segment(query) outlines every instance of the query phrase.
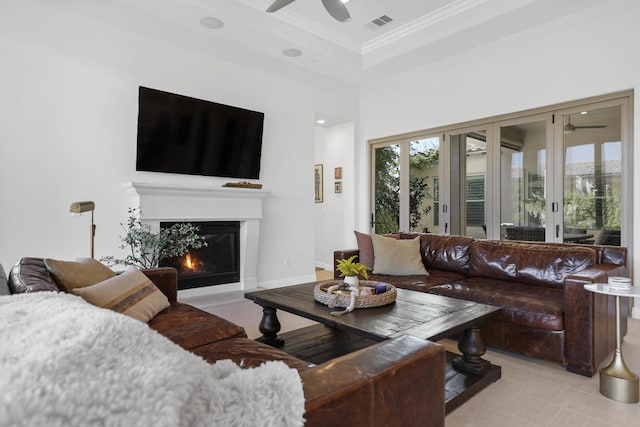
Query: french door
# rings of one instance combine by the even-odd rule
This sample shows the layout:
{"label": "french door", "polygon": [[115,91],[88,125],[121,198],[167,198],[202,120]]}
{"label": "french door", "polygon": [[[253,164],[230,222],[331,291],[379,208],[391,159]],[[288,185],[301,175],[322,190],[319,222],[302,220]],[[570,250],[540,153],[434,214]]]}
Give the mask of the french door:
{"label": "french door", "polygon": [[500,149],[500,183],[497,200],[491,202],[492,206],[500,206],[499,233],[491,232],[490,237],[497,239],[621,245],[622,220],[624,211],[622,201],[624,175],[623,152],[630,150],[621,131],[629,124],[623,124],[627,103],[620,100],[589,104],[538,115],[495,123],[494,130]]}
{"label": "french door", "polygon": [[371,223],[372,231],[378,234],[390,233],[399,231],[443,233],[440,217],[440,153],[440,137],[432,135],[393,141],[374,145],[372,154],[373,188]]}
{"label": "french door", "polygon": [[557,141],[555,155],[559,162],[554,171],[553,192],[558,195],[558,209],[551,213],[554,225],[552,240],[557,241],[629,246],[631,233],[630,214],[632,197],[622,197],[623,193],[628,195],[631,176],[631,153],[628,102],[608,101],[558,111],[555,116],[554,140]]}
{"label": "french door", "polygon": [[547,113],[499,122],[494,124],[499,165],[495,172],[499,177],[499,185],[496,190],[497,198],[493,203],[499,211],[497,222],[495,217],[489,234],[489,238],[507,240],[552,241],[553,237],[548,225],[548,216],[547,212],[551,204],[547,202],[554,199],[548,180],[552,160],[548,154],[552,145],[553,127],[553,114]]}
{"label": "french door", "polygon": [[390,140],[372,145],[372,231],[379,233],[403,231],[459,235],[492,239],[630,245],[630,227],[631,197],[623,198],[623,194],[630,195],[631,165],[631,134],[629,98],[623,97],[600,102],[588,103],[495,121],[464,128],[454,128],[444,132]]}
{"label": "french door", "polygon": [[488,181],[491,156],[486,155],[490,149],[491,129],[486,127],[475,127],[471,128],[460,129],[444,134],[445,145],[443,151],[442,175],[444,179],[443,191],[441,192],[443,225],[443,234],[462,235],[485,239],[487,234],[491,211],[487,202],[492,191]]}

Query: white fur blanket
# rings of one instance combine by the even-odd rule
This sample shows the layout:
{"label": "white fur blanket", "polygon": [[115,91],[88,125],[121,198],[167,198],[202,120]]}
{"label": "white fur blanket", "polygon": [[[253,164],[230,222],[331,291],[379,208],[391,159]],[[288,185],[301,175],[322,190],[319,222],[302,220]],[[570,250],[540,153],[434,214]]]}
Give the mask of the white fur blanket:
{"label": "white fur blanket", "polygon": [[111,311],[95,307],[73,295],[39,292],[31,294],[0,296],[0,426],[298,426],[303,424],[304,400],[301,382],[298,373],[281,362],[268,362],[256,369],[241,369],[227,359],[212,365],[177,346],[139,321]]}

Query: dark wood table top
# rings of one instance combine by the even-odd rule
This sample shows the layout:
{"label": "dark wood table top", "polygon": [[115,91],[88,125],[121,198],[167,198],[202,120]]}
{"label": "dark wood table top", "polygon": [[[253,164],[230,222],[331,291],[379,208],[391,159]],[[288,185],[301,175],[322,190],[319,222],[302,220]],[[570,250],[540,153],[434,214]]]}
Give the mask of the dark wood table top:
{"label": "dark wood table top", "polygon": [[280,288],[248,292],[245,297],[262,306],[286,311],[318,322],[330,327],[347,331],[379,341],[406,335],[410,335],[434,341],[451,336],[463,331],[500,311],[500,307],[409,290],[398,289],[396,302],[380,307],[356,309],[352,312],[339,316],[330,315],[330,311],[336,311],[314,300],[313,292],[316,282]]}

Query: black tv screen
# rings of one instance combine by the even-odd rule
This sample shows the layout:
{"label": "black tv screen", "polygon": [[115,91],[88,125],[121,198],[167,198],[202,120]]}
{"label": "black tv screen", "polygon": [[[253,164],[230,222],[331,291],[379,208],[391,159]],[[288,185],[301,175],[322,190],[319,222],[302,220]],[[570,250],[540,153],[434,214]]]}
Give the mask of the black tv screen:
{"label": "black tv screen", "polygon": [[252,179],[259,179],[264,115],[263,113],[143,87],[140,86],[137,143],[136,170],[158,172]]}

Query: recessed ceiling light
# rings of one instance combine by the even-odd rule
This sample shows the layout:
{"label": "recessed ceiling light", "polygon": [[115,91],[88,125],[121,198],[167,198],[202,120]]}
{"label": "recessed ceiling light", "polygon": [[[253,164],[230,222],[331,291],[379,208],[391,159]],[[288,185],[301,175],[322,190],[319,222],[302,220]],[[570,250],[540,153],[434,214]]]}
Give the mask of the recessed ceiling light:
{"label": "recessed ceiling light", "polygon": [[326,122],[327,121],[323,119],[320,119],[316,120],[316,123],[319,124],[325,124]]}
{"label": "recessed ceiling light", "polygon": [[589,113],[587,111],[583,111],[579,114],[585,115]]}
{"label": "recessed ceiling light", "polygon": [[213,17],[204,17],[200,19],[201,26],[202,25],[208,28],[215,29],[219,29],[223,27],[224,26],[224,22],[217,18]]}
{"label": "recessed ceiling light", "polygon": [[349,2],[351,0],[341,0],[341,3],[345,4]]}
{"label": "recessed ceiling light", "polygon": [[298,57],[302,55],[302,51],[298,49],[294,48],[283,49],[283,53],[285,56],[294,57]]}

